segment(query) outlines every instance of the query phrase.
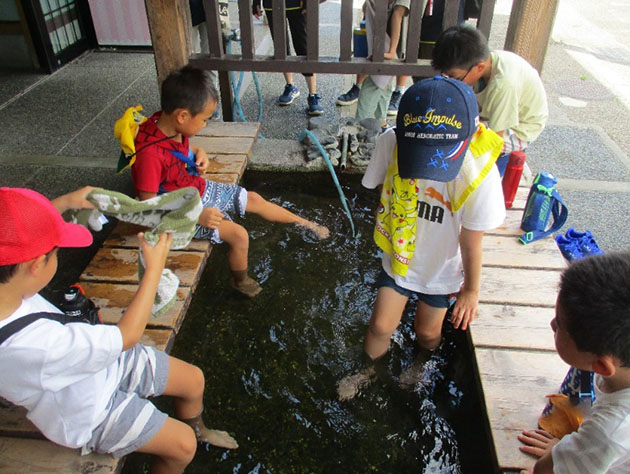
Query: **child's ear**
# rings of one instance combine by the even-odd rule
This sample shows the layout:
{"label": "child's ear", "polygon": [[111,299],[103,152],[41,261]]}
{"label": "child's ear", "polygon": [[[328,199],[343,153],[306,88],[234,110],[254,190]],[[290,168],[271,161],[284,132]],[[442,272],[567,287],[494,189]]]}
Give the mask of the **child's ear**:
{"label": "child's ear", "polygon": [[613,357],[606,355],[604,356],[596,356],[596,357],[592,364],[592,371],[602,376],[606,377],[610,377],[616,373],[617,366]]}
{"label": "child's ear", "polygon": [[38,276],[40,271],[45,266],[46,260],[46,256],[45,254],[31,260],[31,261],[25,263],[29,272],[33,276]]}
{"label": "child's ear", "polygon": [[178,124],[182,124],[186,122],[190,117],[190,112],[186,109],[176,109],[175,113],[175,117]]}

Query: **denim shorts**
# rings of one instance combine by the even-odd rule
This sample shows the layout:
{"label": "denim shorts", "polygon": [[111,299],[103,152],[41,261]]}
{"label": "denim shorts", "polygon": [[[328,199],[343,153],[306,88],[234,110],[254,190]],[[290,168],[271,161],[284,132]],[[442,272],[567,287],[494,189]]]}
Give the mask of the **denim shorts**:
{"label": "denim shorts", "polygon": [[377,288],[388,287],[393,289],[400,294],[409,298],[414,294],[418,295],[419,300],[432,307],[439,308],[449,308],[455,300],[448,295],[430,295],[403,288],[396,283],[394,279],[390,276],[382,269],[377,279],[376,284]]}

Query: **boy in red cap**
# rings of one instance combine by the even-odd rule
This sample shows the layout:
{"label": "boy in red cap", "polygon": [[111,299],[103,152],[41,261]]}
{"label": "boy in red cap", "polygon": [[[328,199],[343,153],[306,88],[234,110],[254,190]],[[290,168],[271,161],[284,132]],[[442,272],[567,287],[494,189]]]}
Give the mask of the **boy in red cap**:
{"label": "boy in red cap", "polygon": [[[181,473],[194,456],[197,441],[227,448],[237,448],[237,444],[227,433],[206,428],[201,420],[204,378],[200,369],[138,342],[146,326],[160,277],[173,237],[165,232],[154,247],[147,244],[142,234],[138,235],[147,267],[134,298],[117,325],[91,325],[64,314],[38,294],[53,278],[57,269],[57,248],[85,247],[92,243],[92,235],[85,227],[64,222],[60,213],[71,208],[93,208],[85,198],[92,188],[87,187],[50,201],[35,191],[16,188],[0,188],[0,354],[0,396],[27,409],[27,418],[50,440],[65,447],[82,448],[83,453],[94,451],[120,457],[134,451],[156,454],[152,473]],[[176,416],[183,421],[176,420],[159,411],[147,398],[164,394],[173,396]]]}

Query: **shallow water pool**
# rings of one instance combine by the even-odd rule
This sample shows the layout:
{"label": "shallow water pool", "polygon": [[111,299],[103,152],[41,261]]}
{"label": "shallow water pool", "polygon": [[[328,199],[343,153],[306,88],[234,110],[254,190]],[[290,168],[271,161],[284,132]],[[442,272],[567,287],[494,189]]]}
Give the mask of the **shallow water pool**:
{"label": "shallow water pool", "polygon": [[[263,292],[252,301],[231,290],[225,245],[214,248],[171,354],[201,367],[206,376],[205,419],[207,426],[229,431],[240,444],[239,450],[199,450],[187,473],[229,472],[233,473],[416,472],[446,473],[493,472],[471,361],[472,355],[465,334],[444,323],[444,342],[427,365],[421,380],[413,389],[401,389],[397,378],[414,360],[414,337],[412,319],[415,304],[412,300],[392,341],[392,351],[379,365],[378,378],[352,401],[338,402],[336,392],[337,380],[361,368],[363,338],[375,296],[374,282],[381,265],[372,236],[374,211],[379,195],[360,187],[358,176],[340,176],[359,235],[354,238],[329,174],[285,174],[247,172],[242,185],[331,229],[332,237],[322,243],[305,231],[294,226],[267,223],[253,215],[241,220],[250,233],[250,273],[263,285]],[[123,473],[147,472],[150,458],[134,454],[128,458]],[[172,414],[168,401],[159,399],[157,404]]]}

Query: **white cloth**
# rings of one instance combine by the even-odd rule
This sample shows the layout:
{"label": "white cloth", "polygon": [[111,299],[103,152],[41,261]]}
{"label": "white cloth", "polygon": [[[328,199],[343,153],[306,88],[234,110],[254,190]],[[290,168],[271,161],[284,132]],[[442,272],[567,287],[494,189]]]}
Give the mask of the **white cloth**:
{"label": "white cloth", "polygon": [[497,133],[511,128],[520,139],[529,142],[534,141],[542,131],[547,121],[548,115],[548,107],[545,89],[538,73],[526,60],[514,53],[506,51],[492,51],[491,56],[492,64],[490,78],[485,88],[480,91],[475,90],[480,110],[480,119],[488,123],[489,127]]}
{"label": "white cloth", "polygon": [[[118,361],[122,351],[122,336],[117,326],[76,323],[64,324],[47,319],[39,319],[6,340],[0,347],[0,396],[27,409],[27,416],[48,439],[64,446],[75,448],[83,446],[90,438],[92,431],[105,416],[105,409],[121,378]],[[60,313],[58,309],[37,294],[24,300],[19,308],[11,315],[0,322],[1,327],[26,315],[39,312]]]}
{"label": "white cloth", "polygon": [[[494,166],[490,173],[478,188],[474,191],[460,210],[454,214],[449,211],[450,205],[446,183],[429,180],[417,180],[419,191],[419,209],[417,221],[416,249],[409,263],[407,275],[403,277],[393,273],[391,266],[391,257],[383,252],[382,259],[383,269],[402,287],[410,290],[427,294],[450,294],[458,291],[463,281],[463,268],[459,244],[459,235],[462,226],[472,231],[486,231],[501,225],[505,218],[504,200],[498,170]],[[383,184],[396,142],[394,129],[390,129],[378,137],[374,152],[362,180],[363,186],[371,189]]]}
{"label": "white cloth", "polygon": [[596,401],[589,416],[587,416],[576,432],[565,436],[552,448],[553,469],[555,474],[627,474],[630,470],[630,388],[611,393],[605,393],[601,391],[602,377],[596,374],[595,383]]}

